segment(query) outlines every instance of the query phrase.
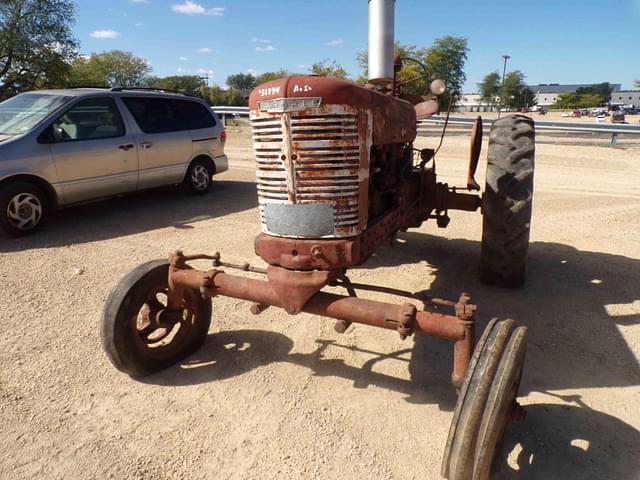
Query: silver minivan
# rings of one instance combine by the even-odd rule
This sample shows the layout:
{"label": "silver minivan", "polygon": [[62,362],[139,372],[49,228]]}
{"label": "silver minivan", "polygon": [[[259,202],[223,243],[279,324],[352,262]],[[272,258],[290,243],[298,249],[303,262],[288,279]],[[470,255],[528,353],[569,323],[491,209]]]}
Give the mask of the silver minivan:
{"label": "silver minivan", "polygon": [[204,101],[190,96],[137,89],[83,89],[33,91],[21,94],[0,103],[0,229],[9,236],[18,236],[34,231],[41,223],[49,210],[134,191],[181,183],[190,191],[201,194],[210,190],[213,174],[228,170],[228,160],[224,152],[225,128]]}

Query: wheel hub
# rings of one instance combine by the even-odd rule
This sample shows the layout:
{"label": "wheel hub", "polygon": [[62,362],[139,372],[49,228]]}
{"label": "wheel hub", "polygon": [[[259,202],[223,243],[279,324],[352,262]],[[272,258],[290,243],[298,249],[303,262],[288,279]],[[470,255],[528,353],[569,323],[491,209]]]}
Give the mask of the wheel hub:
{"label": "wheel hub", "polygon": [[196,165],[192,172],[191,179],[194,186],[197,190],[203,190],[207,188],[210,182],[208,170],[202,165]]}
{"label": "wheel hub", "polygon": [[29,230],[37,226],[42,216],[42,205],[38,197],[30,193],[19,193],[11,199],[7,207],[7,218],[13,226],[21,230]]}
{"label": "wheel hub", "polygon": [[167,288],[163,285],[158,285],[149,291],[139,311],[136,321],[136,332],[140,342],[150,348],[166,348],[175,342],[180,344],[180,339],[188,334],[190,327],[189,320],[195,314],[196,308],[188,297],[181,310],[169,311],[166,307],[166,300]]}

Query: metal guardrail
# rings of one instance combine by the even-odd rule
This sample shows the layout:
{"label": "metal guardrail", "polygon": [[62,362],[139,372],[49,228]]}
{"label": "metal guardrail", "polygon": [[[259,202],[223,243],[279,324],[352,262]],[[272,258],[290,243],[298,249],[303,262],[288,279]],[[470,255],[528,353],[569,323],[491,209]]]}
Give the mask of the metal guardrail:
{"label": "metal guardrail", "polygon": [[[609,134],[612,134],[611,144],[616,145],[619,134],[623,134],[640,135],[640,125],[618,124],[581,123],[575,122],[555,122],[535,121],[535,128],[540,131],[547,130]],[[471,126],[475,123],[475,118],[465,117],[450,117],[448,123],[454,125],[460,125]],[[444,124],[445,116],[434,116],[419,123],[418,128],[428,123]],[[490,128],[493,123],[494,119],[482,119],[483,128]]]}
{"label": "metal guardrail", "polygon": [[[535,121],[535,126],[536,130],[549,130],[573,132],[612,134],[611,144],[616,145],[619,134],[623,134],[640,135],[640,125],[617,124],[607,123],[609,124],[590,123],[568,122],[540,121]],[[249,107],[213,106],[212,110],[222,117],[225,124],[227,116],[249,116]],[[448,124],[459,125],[472,126],[476,118],[468,117],[450,117]],[[434,116],[418,123],[418,130],[422,126],[432,123],[441,124],[445,121],[445,116]],[[492,119],[483,119],[483,128],[490,128],[494,120]]]}
{"label": "metal guardrail", "polygon": [[249,116],[249,108],[240,106],[241,107],[233,106],[212,106],[211,108],[218,116],[222,117],[223,124],[227,125],[226,124],[227,116],[235,117],[238,116]]}

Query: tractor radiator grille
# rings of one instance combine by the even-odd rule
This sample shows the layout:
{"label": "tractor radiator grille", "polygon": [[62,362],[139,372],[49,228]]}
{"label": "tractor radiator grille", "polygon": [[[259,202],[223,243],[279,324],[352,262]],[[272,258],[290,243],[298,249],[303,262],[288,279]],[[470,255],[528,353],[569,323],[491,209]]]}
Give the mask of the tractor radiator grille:
{"label": "tractor radiator grille", "polygon": [[263,230],[274,235],[305,237],[305,232],[271,232],[265,215],[265,205],[270,203],[283,204],[305,204],[331,206],[333,213],[333,232],[323,237],[347,237],[359,234],[359,202],[361,178],[361,140],[358,133],[358,119],[355,113],[312,114],[286,114],[252,118],[253,138],[257,169],[257,184]]}

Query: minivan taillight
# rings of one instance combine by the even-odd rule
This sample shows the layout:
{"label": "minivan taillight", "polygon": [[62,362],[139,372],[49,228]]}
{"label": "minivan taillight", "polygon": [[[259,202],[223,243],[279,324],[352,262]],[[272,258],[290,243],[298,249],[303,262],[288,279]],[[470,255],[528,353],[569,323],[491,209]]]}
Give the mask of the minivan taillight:
{"label": "minivan taillight", "polygon": [[220,140],[223,144],[226,140],[226,132],[224,129],[220,135]]}

